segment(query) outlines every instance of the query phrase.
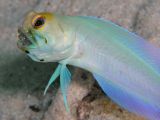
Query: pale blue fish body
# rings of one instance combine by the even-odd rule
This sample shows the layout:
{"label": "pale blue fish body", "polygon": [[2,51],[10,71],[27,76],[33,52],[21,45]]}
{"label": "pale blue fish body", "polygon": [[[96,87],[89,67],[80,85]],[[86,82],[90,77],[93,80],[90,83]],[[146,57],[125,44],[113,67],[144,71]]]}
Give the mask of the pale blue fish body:
{"label": "pale blue fish body", "polygon": [[75,57],[71,58],[67,63],[87,70],[91,72],[100,85],[104,91],[112,100],[131,112],[138,114],[147,118],[151,120],[160,120],[160,66],[159,62],[160,58],[160,49],[134,34],[110,22],[91,17],[69,17],[65,22],[71,26],[72,31],[76,31],[73,35],[76,41],[75,44],[76,44]]}
{"label": "pale blue fish body", "polygon": [[26,52],[33,60],[40,62],[58,62],[60,63],[51,78],[47,85],[44,94],[49,87],[55,80],[60,75],[60,83],[61,89],[63,96],[66,109],[69,111],[69,108],[67,102],[67,89],[70,82],[71,74],[66,66],[67,64],[76,66],[87,70],[91,72],[101,87],[104,91],[111,99],[122,107],[129,111],[137,114],[151,120],[160,120],[160,49],[142,38],[111,22],[92,17],[72,16],[62,16],[57,14],[47,13],[39,13],[31,12],[26,18],[23,25],[19,30],[19,40],[17,44],[19,48]]}

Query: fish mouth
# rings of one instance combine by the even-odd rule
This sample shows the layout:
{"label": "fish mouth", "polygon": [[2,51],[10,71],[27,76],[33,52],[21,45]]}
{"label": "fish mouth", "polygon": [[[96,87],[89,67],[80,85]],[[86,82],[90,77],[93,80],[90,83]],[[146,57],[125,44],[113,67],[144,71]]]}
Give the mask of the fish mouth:
{"label": "fish mouth", "polygon": [[34,44],[32,43],[30,38],[27,36],[30,36],[26,34],[28,33],[25,33],[23,29],[21,27],[19,28],[18,29],[18,39],[19,39],[17,43],[18,48],[22,49],[20,50],[27,52],[25,53],[29,53],[28,48],[28,46],[30,46]]}

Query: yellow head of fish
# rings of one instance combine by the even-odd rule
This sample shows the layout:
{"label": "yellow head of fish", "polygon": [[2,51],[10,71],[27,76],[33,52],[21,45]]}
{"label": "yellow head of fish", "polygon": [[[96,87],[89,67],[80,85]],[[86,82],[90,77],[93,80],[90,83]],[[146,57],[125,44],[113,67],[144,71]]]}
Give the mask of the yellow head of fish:
{"label": "yellow head of fish", "polygon": [[30,12],[26,17],[23,22],[22,26],[18,28],[18,36],[19,40],[18,40],[17,44],[19,48],[27,53],[33,60],[37,61],[50,62],[63,60],[70,56],[70,55],[73,51],[72,47],[73,41],[69,40],[69,33],[66,32],[67,27],[65,26],[63,22],[61,22],[58,15],[51,13],[46,12],[38,13],[34,12]]}

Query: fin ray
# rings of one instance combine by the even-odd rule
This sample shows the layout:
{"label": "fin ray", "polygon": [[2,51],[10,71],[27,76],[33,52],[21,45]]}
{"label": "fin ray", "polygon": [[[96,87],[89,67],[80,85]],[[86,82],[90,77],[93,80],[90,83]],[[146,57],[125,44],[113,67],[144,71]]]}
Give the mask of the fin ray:
{"label": "fin ray", "polygon": [[61,89],[63,97],[65,107],[68,112],[70,111],[67,101],[67,89],[69,85],[71,78],[71,74],[66,66],[67,65],[63,65],[61,70],[60,77],[60,81]]}
{"label": "fin ray", "polygon": [[44,91],[44,95],[45,95],[47,91],[50,86],[56,79],[60,74],[60,72],[62,65],[60,63],[51,77]]}

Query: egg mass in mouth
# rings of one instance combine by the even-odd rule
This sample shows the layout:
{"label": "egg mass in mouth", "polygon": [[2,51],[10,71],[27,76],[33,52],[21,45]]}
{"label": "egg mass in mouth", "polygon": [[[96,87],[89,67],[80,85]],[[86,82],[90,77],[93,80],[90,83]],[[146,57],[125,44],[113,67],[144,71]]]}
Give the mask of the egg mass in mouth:
{"label": "egg mass in mouth", "polygon": [[17,45],[19,48],[23,50],[27,47],[33,44],[32,43],[31,41],[23,31],[20,27],[18,30],[18,35],[19,41],[18,39]]}

